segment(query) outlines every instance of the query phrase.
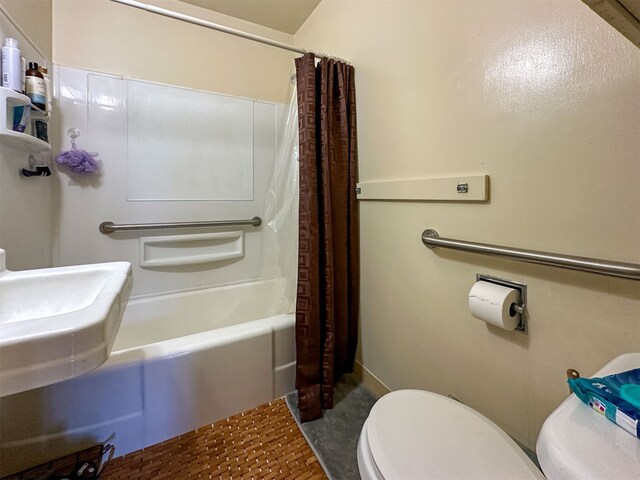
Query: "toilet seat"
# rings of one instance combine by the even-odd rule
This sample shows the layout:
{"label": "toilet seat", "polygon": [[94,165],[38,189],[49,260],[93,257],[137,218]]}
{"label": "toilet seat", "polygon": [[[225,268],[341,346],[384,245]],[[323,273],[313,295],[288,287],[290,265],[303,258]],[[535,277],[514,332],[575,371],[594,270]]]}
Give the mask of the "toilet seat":
{"label": "toilet seat", "polygon": [[477,412],[449,398],[430,392],[418,390],[400,390],[385,395],[373,407],[363,427],[358,446],[358,463],[363,480],[436,478],[441,479],[544,479],[542,473],[510,437],[492,422]]}

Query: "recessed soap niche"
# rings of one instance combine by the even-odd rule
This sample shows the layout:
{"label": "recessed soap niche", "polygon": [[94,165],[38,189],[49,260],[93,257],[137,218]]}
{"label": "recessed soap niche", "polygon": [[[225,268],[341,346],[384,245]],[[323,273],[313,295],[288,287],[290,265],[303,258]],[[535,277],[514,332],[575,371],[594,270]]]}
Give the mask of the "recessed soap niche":
{"label": "recessed soap niche", "polygon": [[143,237],[139,238],[139,263],[141,267],[149,268],[198,264],[223,261],[244,256],[244,232],[240,231],[186,235]]}

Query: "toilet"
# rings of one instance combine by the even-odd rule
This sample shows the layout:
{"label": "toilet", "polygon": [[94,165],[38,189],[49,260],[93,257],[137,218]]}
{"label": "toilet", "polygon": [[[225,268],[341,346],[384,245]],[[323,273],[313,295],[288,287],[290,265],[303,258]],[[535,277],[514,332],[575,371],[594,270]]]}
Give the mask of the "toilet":
{"label": "toilet", "polygon": [[[435,393],[419,390],[398,390],[385,395],[376,402],[363,426],[358,443],[357,456],[359,470],[363,480],[438,479],[464,480],[471,479],[511,480],[520,479],[640,479],[640,440],[584,405],[572,394],[546,419],[539,436],[536,448],[543,474],[515,442],[493,422],[474,410],[454,400]],[[640,352],[619,356],[592,376],[603,376],[640,367]]]}

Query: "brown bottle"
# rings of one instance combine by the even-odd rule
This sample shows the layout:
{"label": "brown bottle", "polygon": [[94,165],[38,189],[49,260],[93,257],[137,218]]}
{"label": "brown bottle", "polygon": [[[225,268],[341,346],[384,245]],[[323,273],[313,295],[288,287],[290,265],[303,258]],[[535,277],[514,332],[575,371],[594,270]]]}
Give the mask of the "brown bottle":
{"label": "brown bottle", "polygon": [[38,70],[38,64],[34,62],[29,62],[29,67],[25,73],[25,85],[26,95],[31,99],[31,103],[36,107],[44,111],[46,110],[46,84],[43,75]]}

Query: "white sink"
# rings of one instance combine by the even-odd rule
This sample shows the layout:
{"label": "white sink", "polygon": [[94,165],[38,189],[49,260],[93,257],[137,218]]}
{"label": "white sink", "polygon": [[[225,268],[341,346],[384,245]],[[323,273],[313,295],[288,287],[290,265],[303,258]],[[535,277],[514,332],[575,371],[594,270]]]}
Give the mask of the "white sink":
{"label": "white sink", "polygon": [[6,270],[5,251],[0,248],[0,396],[5,396],[65,380],[93,370],[107,360],[122,318],[132,286],[131,263],[120,262],[20,271]]}

